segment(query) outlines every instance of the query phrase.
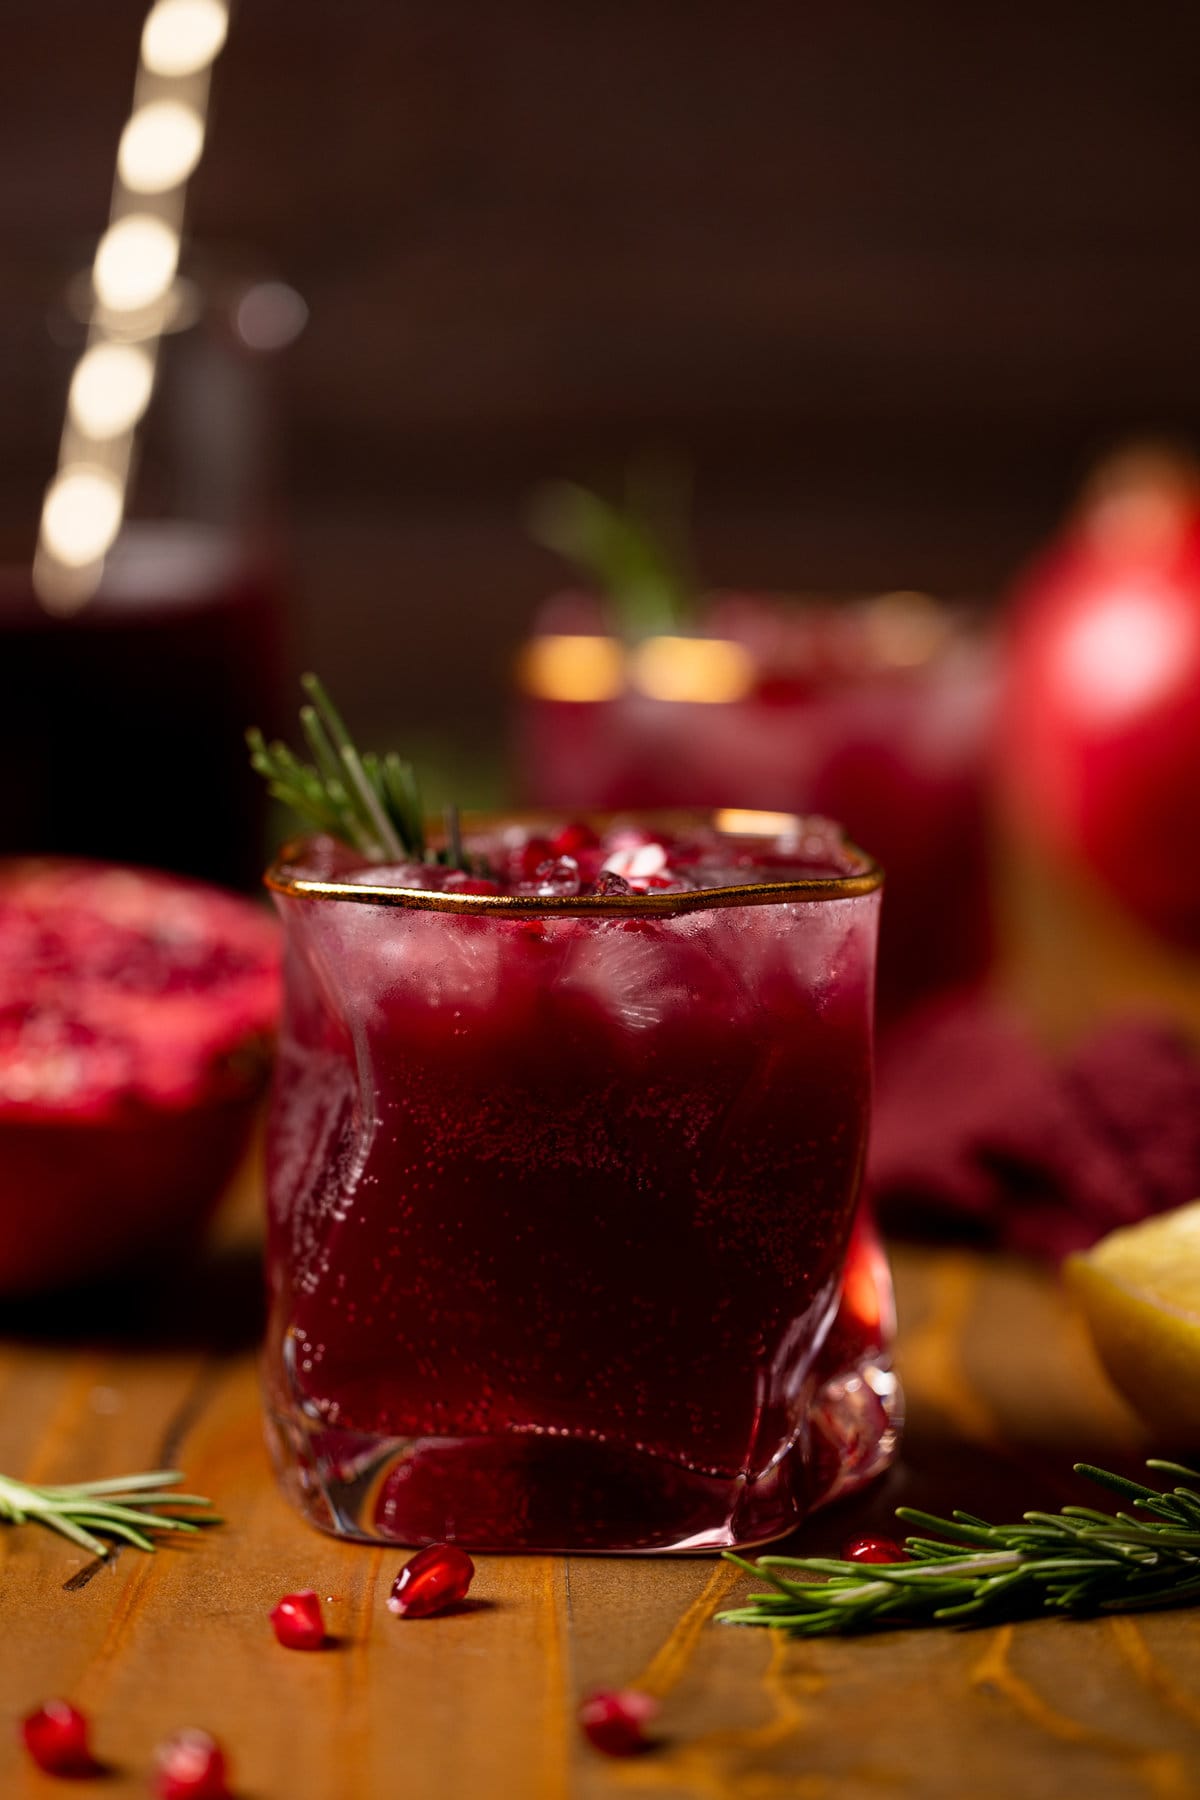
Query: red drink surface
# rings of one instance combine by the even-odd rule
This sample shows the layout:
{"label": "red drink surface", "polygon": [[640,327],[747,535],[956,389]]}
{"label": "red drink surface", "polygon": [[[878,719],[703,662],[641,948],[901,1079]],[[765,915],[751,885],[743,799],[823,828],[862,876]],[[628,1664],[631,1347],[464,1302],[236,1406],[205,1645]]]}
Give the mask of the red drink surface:
{"label": "red drink surface", "polygon": [[[359,1535],[536,1548],[648,1548],[767,1535],[791,1522],[804,1502],[803,1471],[778,1474],[805,1435],[818,1345],[838,1301],[865,1144],[871,1081],[871,1001],[878,892],[839,891],[855,867],[822,821],[770,840],[630,830],[575,847],[574,877],[519,829],[480,845],[504,894],[555,893],[526,915],[482,895],[451,911],[279,893],[288,936],[287,1005],[270,1138],[270,1401],[286,1472],[295,1462],[304,1505],[322,1522]],[[308,873],[354,886],[407,880],[455,894],[456,881],[439,870],[358,870],[316,845]],[[716,887],[817,878],[835,897],[710,906],[694,897]],[[607,915],[586,911],[607,865],[627,871]],[[769,1529],[760,1506],[740,1526],[732,1514],[759,1480],[771,1489]],[[646,894],[675,909],[646,916]]]}

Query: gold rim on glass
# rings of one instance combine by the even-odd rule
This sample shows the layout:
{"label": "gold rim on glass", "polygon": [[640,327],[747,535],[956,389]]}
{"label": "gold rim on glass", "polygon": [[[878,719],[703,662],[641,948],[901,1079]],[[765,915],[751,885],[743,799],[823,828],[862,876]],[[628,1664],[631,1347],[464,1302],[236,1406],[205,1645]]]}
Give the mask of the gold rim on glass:
{"label": "gold rim on glass", "polygon": [[[289,872],[301,856],[306,839],[293,840],[285,845],[264,876],[265,884],[273,893],[299,899],[330,900],[446,913],[612,917],[661,917],[714,908],[847,899],[868,895],[883,886],[883,869],[842,832],[839,847],[853,867],[849,873],[671,892],[656,891],[627,895],[554,896],[498,894],[483,895],[310,879]],[[720,819],[770,818],[803,824],[801,816],[724,811],[710,813],[648,812],[636,815],[639,824],[681,828],[704,826],[721,832]],[[518,813],[467,815],[463,821],[464,835],[502,825],[533,825],[562,822],[563,813]],[[621,815],[573,814],[599,828]],[[727,827],[723,835],[766,835]]]}

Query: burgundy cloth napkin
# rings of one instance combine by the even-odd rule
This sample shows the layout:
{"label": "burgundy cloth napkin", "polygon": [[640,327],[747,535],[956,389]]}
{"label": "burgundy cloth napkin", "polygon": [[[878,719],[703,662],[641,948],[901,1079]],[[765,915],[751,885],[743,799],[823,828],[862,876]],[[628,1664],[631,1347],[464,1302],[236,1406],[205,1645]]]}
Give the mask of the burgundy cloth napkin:
{"label": "burgundy cloth napkin", "polygon": [[868,1178],[879,1217],[895,1233],[967,1238],[1024,1253],[1058,1258],[1119,1226],[1200,1196],[1200,1057],[1175,1028],[1158,1022],[1132,1018],[1112,1022],[1064,1059],[1051,1058],[1018,1018],[977,999],[940,1003],[892,1032],[881,1048]]}

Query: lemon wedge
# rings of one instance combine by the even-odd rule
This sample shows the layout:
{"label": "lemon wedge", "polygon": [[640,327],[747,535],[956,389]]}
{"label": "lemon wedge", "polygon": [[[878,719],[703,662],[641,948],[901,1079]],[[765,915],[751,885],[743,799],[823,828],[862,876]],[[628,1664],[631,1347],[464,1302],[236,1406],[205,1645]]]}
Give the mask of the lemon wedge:
{"label": "lemon wedge", "polygon": [[1177,1447],[1200,1445],[1200,1205],[1200,1201],[1111,1233],[1086,1252],[1070,1256],[1063,1267],[1067,1285],[1082,1310],[1101,1361],[1116,1386],[1156,1434]]}

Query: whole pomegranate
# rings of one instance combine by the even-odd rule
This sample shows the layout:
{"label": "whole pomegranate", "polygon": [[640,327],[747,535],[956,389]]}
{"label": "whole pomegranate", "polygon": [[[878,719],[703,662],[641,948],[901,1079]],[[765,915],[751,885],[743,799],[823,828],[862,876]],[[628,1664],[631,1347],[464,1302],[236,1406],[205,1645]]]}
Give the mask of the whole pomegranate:
{"label": "whole pomegranate", "polygon": [[0,860],[0,1295],[13,1296],[92,1279],[139,1258],[184,1246],[197,1234],[243,1151],[264,1077],[278,1006],[279,972],[275,927],[255,904],[200,884],[159,873],[78,861]]}
{"label": "whole pomegranate", "polygon": [[1014,596],[1002,739],[1002,777],[1013,814],[1044,847],[1093,871],[1128,910],[1161,934],[1181,943],[1200,944],[1200,833],[1195,829],[1200,781],[1200,478],[1190,464],[1165,454],[1140,452],[1114,459],[1101,472],[1059,541],[1034,565]]}

